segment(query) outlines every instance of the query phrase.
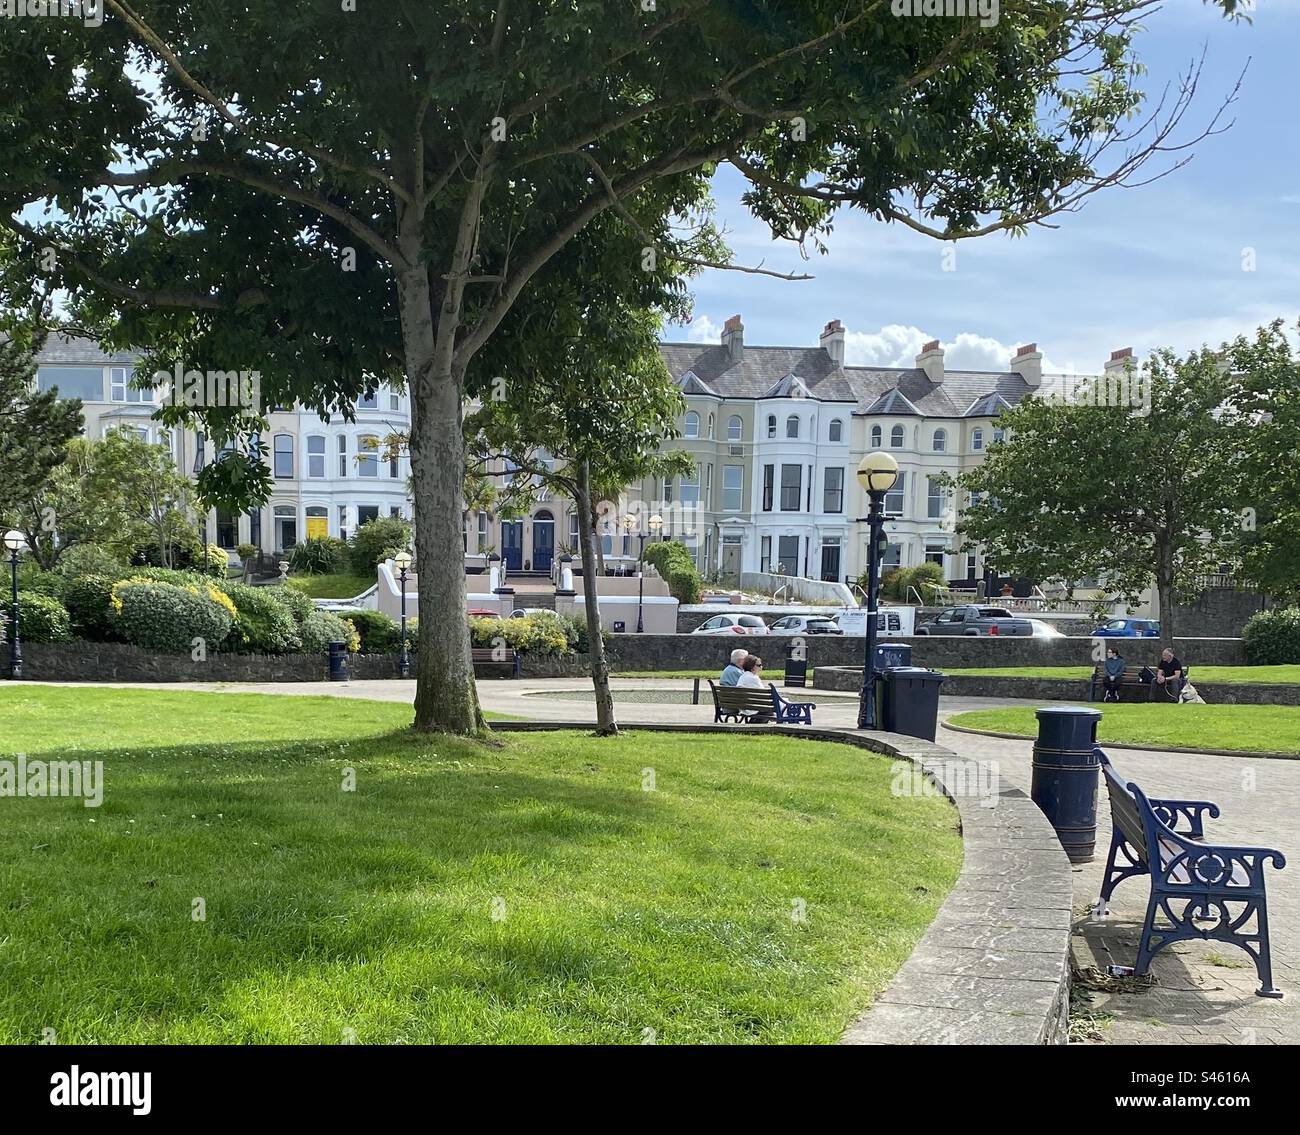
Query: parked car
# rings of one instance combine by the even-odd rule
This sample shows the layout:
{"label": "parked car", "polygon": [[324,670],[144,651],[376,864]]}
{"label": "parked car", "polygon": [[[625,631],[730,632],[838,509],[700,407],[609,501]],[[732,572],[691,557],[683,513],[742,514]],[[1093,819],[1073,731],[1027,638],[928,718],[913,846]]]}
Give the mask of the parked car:
{"label": "parked car", "polygon": [[1000,636],[1030,637],[1034,634],[1030,619],[1013,617],[1010,611],[1000,607],[964,605],[945,609],[936,618],[917,626],[915,634],[920,635]]}
{"label": "parked car", "polygon": [[487,609],[477,609],[469,609],[467,613],[468,617],[475,618],[501,618],[500,611]]}
{"label": "parked car", "polygon": [[791,615],[782,618],[770,625],[769,633],[773,635],[830,634],[843,634],[841,628],[828,617],[816,615]]}
{"label": "parked car", "polygon": [[692,634],[715,635],[735,634],[742,635],[767,635],[769,631],[764,619],[753,615],[720,614],[712,617],[692,632]]}
{"label": "parked car", "polygon": [[1158,638],[1160,634],[1160,620],[1122,617],[1110,620],[1092,632],[1093,637],[1149,637]]}
{"label": "parked car", "polygon": [[530,615],[543,614],[555,615],[554,609],[536,608],[516,608],[510,612],[509,618],[522,618]]}
{"label": "parked car", "polygon": [[1040,638],[1062,638],[1067,636],[1055,626],[1049,622],[1038,619],[1028,619],[1033,629],[1031,637]]}

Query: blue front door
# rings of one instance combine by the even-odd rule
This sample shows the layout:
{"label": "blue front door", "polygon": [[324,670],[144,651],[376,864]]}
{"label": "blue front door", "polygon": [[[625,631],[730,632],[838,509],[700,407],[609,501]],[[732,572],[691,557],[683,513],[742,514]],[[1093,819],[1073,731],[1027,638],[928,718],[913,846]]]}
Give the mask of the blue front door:
{"label": "blue front door", "polygon": [[522,558],[523,528],[522,521],[517,520],[502,522],[502,559],[508,571],[522,571]]}
{"label": "blue front door", "polygon": [[548,511],[537,514],[533,519],[532,526],[533,543],[532,566],[533,570],[547,572],[551,570],[554,548],[554,519]]}

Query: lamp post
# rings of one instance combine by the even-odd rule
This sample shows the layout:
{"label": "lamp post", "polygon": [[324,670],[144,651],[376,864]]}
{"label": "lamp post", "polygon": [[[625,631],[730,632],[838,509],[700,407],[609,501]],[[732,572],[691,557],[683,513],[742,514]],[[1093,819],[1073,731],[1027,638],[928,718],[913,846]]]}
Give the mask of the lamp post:
{"label": "lamp post", "polygon": [[[647,523],[650,532],[641,532],[637,533],[639,541],[638,564],[638,615],[636,633],[644,633],[643,612],[644,586],[644,575],[643,558],[645,542],[648,535],[658,531],[664,526],[660,515],[656,514],[650,517]],[[637,518],[631,514],[626,514],[623,519],[623,526],[630,535],[637,522]]]}
{"label": "lamp post", "polygon": [[876,451],[866,454],[857,469],[857,479],[869,498],[868,525],[868,568],[866,652],[858,722],[858,729],[877,729],[874,680],[878,614],[879,569],[883,551],[884,497],[898,479],[897,461],[887,453]]}
{"label": "lamp post", "polygon": [[19,681],[22,677],[22,659],[20,639],[20,616],[18,594],[18,577],[19,555],[26,543],[23,533],[17,530],[9,530],[4,537],[4,546],[9,551],[12,570],[12,601],[10,625],[10,679]]}
{"label": "lamp post", "polygon": [[410,553],[406,551],[400,551],[394,558],[394,564],[398,571],[398,576],[401,587],[401,642],[398,662],[399,676],[405,678],[409,676],[410,664],[407,640],[406,588],[407,576],[412,560]]}

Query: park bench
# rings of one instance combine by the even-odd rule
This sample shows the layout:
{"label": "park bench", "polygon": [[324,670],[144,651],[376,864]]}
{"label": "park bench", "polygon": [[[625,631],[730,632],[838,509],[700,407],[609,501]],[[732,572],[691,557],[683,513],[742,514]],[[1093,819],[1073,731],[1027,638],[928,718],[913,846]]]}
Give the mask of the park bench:
{"label": "park bench", "polygon": [[493,648],[472,648],[472,663],[476,671],[480,668],[495,668],[499,670],[503,669],[509,671],[508,677],[516,678],[520,677],[520,662],[518,653],[512,649]]}
{"label": "park bench", "polygon": [[1204,815],[1217,818],[1221,811],[1213,802],[1148,798],[1136,783],[1124,781],[1100,747],[1096,748],[1108,789],[1112,821],[1112,840],[1096,912],[1103,916],[1114,888],[1125,879],[1143,874],[1150,877],[1150,895],[1134,971],[1137,976],[1147,973],[1153,955],[1169,943],[1197,938],[1226,942],[1242,948],[1253,958],[1261,985],[1256,994],[1266,997],[1282,997],[1272,981],[1264,871],[1265,864],[1271,861],[1277,870],[1286,866],[1280,850],[1205,843]]}
{"label": "park bench", "polygon": [[810,724],[816,703],[788,701],[770,684],[764,689],[719,685],[710,679],[709,683],[715,710],[715,723],[729,721],[752,723],[761,718],[764,723]]}
{"label": "park bench", "polygon": [[[1121,701],[1176,701],[1176,697],[1167,696],[1165,689],[1154,682],[1148,683],[1141,682],[1140,673],[1144,666],[1126,666],[1120,685]],[[1104,664],[1099,664],[1094,667],[1090,682],[1089,701],[1100,701],[1104,692]],[[1183,685],[1189,680],[1190,667],[1183,670]],[[1126,696],[1131,691],[1133,696]]]}

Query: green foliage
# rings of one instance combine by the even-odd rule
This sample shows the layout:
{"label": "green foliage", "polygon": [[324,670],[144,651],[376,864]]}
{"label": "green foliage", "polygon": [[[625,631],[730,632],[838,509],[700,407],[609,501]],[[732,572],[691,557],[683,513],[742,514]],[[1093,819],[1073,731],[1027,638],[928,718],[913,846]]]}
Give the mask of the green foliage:
{"label": "green foliage", "polygon": [[299,627],[315,612],[316,607],[310,598],[294,588],[280,585],[276,585],[266,589],[272,593],[277,599],[291,614],[294,618]]}
{"label": "green foliage", "polygon": [[191,654],[195,639],[202,639],[208,651],[216,650],[229,636],[234,620],[229,610],[203,592],[164,582],[126,582],[115,585],[116,631],[126,641],[142,648],[166,654]]}
{"label": "green foliage", "polygon": [[330,643],[340,641],[347,643],[350,652],[356,652],[360,646],[360,637],[354,626],[333,613],[315,610],[303,623],[301,628],[302,652],[309,654],[318,654],[325,653]]}
{"label": "green foliage", "polygon": [[671,594],[682,604],[698,603],[702,581],[694,561],[684,545],[676,541],[657,541],[646,545],[644,560],[655,567],[667,585]]}
{"label": "green foliage", "polygon": [[374,580],[377,564],[410,546],[411,532],[410,524],[400,518],[388,517],[379,517],[360,526],[357,530],[351,544],[350,555],[352,570],[358,575]]}
{"label": "green foliage", "polygon": [[283,601],[282,594],[286,589],[275,587],[255,587],[227,581],[221,587],[234,604],[238,614],[227,646],[243,652],[276,654],[297,652],[302,646],[298,622],[289,608]]}
{"label": "green foliage", "polygon": [[100,575],[116,579],[121,578],[128,572],[127,560],[109,547],[96,544],[80,544],[70,548],[59,558],[57,569],[64,577],[73,578],[80,575]]}
{"label": "green foliage", "polygon": [[469,620],[472,644],[477,647],[492,647],[501,642],[517,652],[538,655],[562,655],[570,651],[569,635],[562,617],[550,612],[541,612],[514,618],[473,618]]}
{"label": "green foliage", "polygon": [[[932,585],[942,586],[946,581],[941,565],[930,561],[910,568],[894,569],[881,576],[881,594],[883,598],[902,603],[916,603],[912,588],[921,595],[924,605],[934,604],[934,593]],[[863,583],[864,591],[867,584]]]}
{"label": "green foliage", "polygon": [[230,563],[227,553],[219,545],[207,544],[205,550],[202,568],[203,573],[215,579],[224,580],[228,578]]}
{"label": "green foliage", "polygon": [[[65,606],[55,596],[33,591],[20,591],[18,596],[20,612],[20,634],[23,641],[35,643],[68,642],[72,638],[69,614]],[[13,600],[6,595],[0,606],[6,631],[11,624]]]}
{"label": "green foliage", "polygon": [[1243,643],[1248,665],[1276,665],[1300,663],[1300,608],[1289,607],[1259,611],[1248,620],[1243,629]]}
{"label": "green foliage", "polygon": [[[357,609],[338,612],[340,618],[352,625],[359,635],[359,652],[365,654],[382,654],[399,652],[401,642],[401,629],[399,621],[380,611]],[[408,637],[411,632],[408,619]]]}
{"label": "green foliage", "polygon": [[331,574],[346,571],[349,561],[349,549],[346,542],[332,537],[317,537],[300,542],[291,549],[288,558],[292,572],[311,575]]}
{"label": "green foliage", "polygon": [[78,637],[93,641],[111,641],[117,638],[116,615],[112,602],[112,588],[119,579],[119,575],[83,574],[70,579],[65,590],[64,601],[71,619],[72,632]]}

